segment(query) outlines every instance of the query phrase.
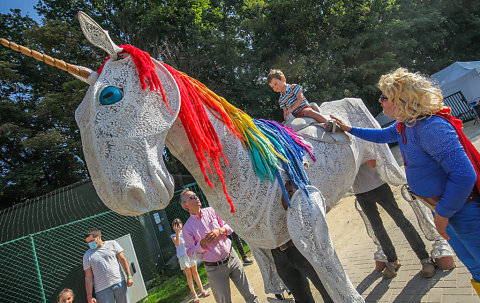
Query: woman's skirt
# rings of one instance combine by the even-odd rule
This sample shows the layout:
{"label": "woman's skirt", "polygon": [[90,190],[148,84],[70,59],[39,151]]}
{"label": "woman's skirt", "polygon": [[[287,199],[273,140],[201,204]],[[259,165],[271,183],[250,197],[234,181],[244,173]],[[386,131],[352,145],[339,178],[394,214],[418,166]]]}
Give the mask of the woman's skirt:
{"label": "woman's skirt", "polygon": [[186,268],[190,268],[197,265],[195,260],[194,258],[190,258],[187,254],[181,255],[183,256],[178,257],[179,263],[181,270],[183,270]]}

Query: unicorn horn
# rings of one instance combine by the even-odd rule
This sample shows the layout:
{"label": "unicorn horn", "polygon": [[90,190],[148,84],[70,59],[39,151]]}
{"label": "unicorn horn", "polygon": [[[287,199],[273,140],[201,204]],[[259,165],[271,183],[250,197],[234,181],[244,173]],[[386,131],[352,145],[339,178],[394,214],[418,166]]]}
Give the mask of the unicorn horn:
{"label": "unicorn horn", "polygon": [[53,58],[49,56],[30,49],[26,47],[18,45],[3,38],[0,38],[0,43],[4,46],[12,49],[23,54],[34,58],[47,64],[58,68],[68,72],[78,77],[82,80],[90,84],[87,80],[91,76],[92,72],[90,69],[83,67],[76,66],[65,62],[61,60]]}

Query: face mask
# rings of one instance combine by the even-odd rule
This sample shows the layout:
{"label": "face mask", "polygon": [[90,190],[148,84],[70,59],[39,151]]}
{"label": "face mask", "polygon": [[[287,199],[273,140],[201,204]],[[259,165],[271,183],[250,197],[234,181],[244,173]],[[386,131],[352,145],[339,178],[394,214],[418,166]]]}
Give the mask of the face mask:
{"label": "face mask", "polygon": [[91,249],[96,249],[98,247],[98,243],[97,245],[96,241],[91,241],[93,242],[89,242],[88,244]]}

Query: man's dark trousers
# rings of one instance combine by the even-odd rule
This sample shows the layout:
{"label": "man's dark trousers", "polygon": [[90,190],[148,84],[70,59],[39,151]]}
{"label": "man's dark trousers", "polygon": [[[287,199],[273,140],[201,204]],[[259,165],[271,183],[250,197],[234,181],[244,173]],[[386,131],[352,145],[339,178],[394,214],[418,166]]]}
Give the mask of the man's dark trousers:
{"label": "man's dark trousers", "polygon": [[293,245],[282,251],[279,247],[271,250],[278,274],[294,297],[296,303],[314,303],[314,301],[307,277],[313,284],[321,294],[324,302],[333,302],[314,269],[307,259],[303,256],[297,248]]}

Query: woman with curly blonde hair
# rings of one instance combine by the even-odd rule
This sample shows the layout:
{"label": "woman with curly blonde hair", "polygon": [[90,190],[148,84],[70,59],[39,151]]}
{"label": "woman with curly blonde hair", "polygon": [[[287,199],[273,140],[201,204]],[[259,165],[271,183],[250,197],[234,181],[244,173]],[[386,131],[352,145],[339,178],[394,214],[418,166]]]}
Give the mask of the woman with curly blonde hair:
{"label": "woman with curly blonde hair", "polygon": [[432,85],[432,82],[420,74],[408,72],[406,68],[400,68],[391,73],[381,76],[379,83],[380,90],[384,92],[384,96],[388,96],[388,101],[391,102],[395,109],[394,113],[395,119],[401,122],[405,122],[413,125],[417,120],[421,120],[433,115],[439,111],[444,107],[442,93],[440,89]]}
{"label": "woman with curly blonde hair", "polygon": [[384,129],[367,129],[348,126],[337,119],[340,129],[365,140],[380,143],[389,143],[398,142],[402,155],[408,183],[414,195],[427,202],[435,212],[434,223],[440,235],[447,239],[459,258],[473,275],[472,284],[480,297],[480,200],[478,188],[480,188],[480,155],[462,131],[462,122],[450,115],[450,108],[444,106],[441,92],[428,78],[417,73],[413,73],[404,68],[400,68],[390,73],[382,76],[379,82],[379,87],[382,93],[379,99],[385,115],[398,121],[391,126]]}

